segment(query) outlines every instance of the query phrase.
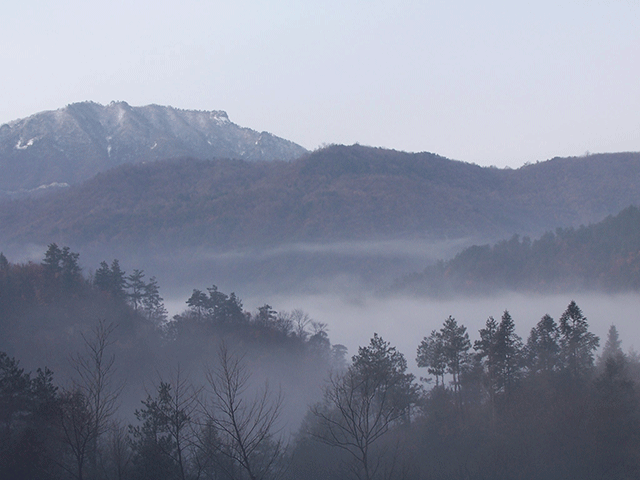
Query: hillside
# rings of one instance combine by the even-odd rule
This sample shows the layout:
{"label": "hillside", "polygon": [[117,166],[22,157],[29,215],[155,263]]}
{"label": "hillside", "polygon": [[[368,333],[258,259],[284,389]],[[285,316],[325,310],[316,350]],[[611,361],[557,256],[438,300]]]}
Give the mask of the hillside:
{"label": "hillside", "polygon": [[396,283],[394,290],[412,292],[434,296],[454,294],[485,293],[500,291],[533,291],[543,293],[586,290],[614,292],[640,291],[640,210],[632,205],[614,216],[609,216],[602,221],[591,225],[577,228],[558,228],[555,232],[549,231],[533,241],[528,237],[521,238],[517,235],[493,245],[476,245],[465,249],[450,260],[428,267],[421,273],[407,276]]}
{"label": "hillside", "polygon": [[124,102],[113,102],[106,106],[91,102],[71,104],[59,110],[43,112],[0,126],[0,196],[74,184],[90,178],[98,173],[122,164],[147,162],[184,156],[201,159],[222,158],[237,158],[251,161],[262,160],[291,160],[307,152],[303,147],[265,132],[259,132],[233,124],[224,111],[194,111],[156,105],[133,107]]}
{"label": "hillside", "polygon": [[493,240],[514,234],[538,235],[546,230],[595,222],[632,204],[640,204],[640,153],[615,154],[552,160],[514,170],[489,168],[450,160],[430,153],[413,154],[355,145],[326,147],[292,162],[249,162],[238,160],[199,160],[189,159],[122,166],[101,174],[81,184],[43,198],[0,203],[0,239],[5,243],[52,242],[76,245],[115,243],[150,245],[210,246],[222,249],[302,242],[329,242],[378,239],[473,238]]}

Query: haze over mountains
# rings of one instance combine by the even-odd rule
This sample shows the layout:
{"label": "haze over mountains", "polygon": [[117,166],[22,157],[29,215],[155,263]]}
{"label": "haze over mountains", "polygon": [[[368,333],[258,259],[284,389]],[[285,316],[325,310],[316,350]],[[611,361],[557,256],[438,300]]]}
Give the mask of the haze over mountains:
{"label": "haze over mountains", "polygon": [[124,102],[113,102],[106,106],[91,102],[72,104],[55,111],[46,111],[0,126],[0,194],[78,183],[106,170],[125,163],[140,163],[182,156],[204,159],[216,157],[245,159],[249,161],[264,160],[290,160],[307,152],[303,147],[265,132],[259,132],[233,124],[224,111],[194,111],[156,105],[133,107]]}
{"label": "haze over mountains", "polygon": [[[236,279],[230,289],[259,277],[268,285],[300,285],[305,278],[321,274],[356,273],[374,282],[382,276],[391,279],[420,269],[439,258],[448,258],[465,245],[497,241],[517,234],[538,237],[546,231],[595,223],[632,205],[640,205],[640,153],[601,154],[548,160],[516,169],[500,169],[451,160],[432,153],[409,153],[379,148],[335,145],[309,152],[291,142],[232,124],[224,112],[196,112],[157,106],[131,107],[123,102],[104,106],[87,102],[43,113],[0,127],[0,190],[24,191],[57,182],[72,185],[40,196],[0,202],[0,242],[5,252],[15,252],[26,245],[44,246],[52,242],[95,253],[95,260],[113,255],[156,255],[155,262],[169,252],[198,250],[217,255],[214,265],[196,258],[188,267]],[[239,256],[224,256],[225,252],[244,252]]]}

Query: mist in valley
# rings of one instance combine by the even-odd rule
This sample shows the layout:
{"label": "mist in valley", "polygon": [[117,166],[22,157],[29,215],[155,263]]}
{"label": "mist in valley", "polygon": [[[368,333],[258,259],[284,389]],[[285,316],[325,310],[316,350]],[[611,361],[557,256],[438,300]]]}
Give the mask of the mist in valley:
{"label": "mist in valley", "polygon": [[[490,297],[463,297],[446,300],[439,300],[399,295],[388,297],[360,292],[353,295],[328,292],[308,295],[280,296],[271,297],[272,306],[277,309],[288,310],[300,307],[316,320],[327,323],[332,342],[347,345],[350,355],[357,353],[357,348],[367,343],[375,331],[398,348],[406,356],[412,370],[417,375],[425,376],[426,372],[417,368],[415,360],[416,349],[421,340],[433,330],[438,330],[450,315],[467,328],[472,341],[478,339],[478,331],[483,328],[488,317],[500,318],[507,309],[516,323],[516,333],[526,341],[530,331],[546,313],[557,321],[572,299],[578,304],[589,321],[590,330],[600,337],[602,346],[612,323],[618,329],[625,351],[629,349],[637,350],[640,345],[640,296],[636,294],[611,294],[570,292],[565,294],[544,295],[513,293],[507,293]],[[253,299],[247,298],[244,303],[251,306]]]}
{"label": "mist in valley", "polygon": [[[220,352],[228,348],[232,366],[236,359],[245,381],[239,393],[244,403],[266,399],[256,411],[272,412],[277,405],[264,446],[283,473],[271,472],[263,478],[297,478],[316,472],[318,478],[342,478],[350,472],[369,468],[368,459],[349,453],[350,432],[334,438],[335,420],[326,409],[337,408],[350,377],[372,355],[394,366],[385,374],[404,385],[399,407],[380,407],[389,420],[381,431],[381,440],[367,445],[387,468],[398,462],[412,471],[410,478],[423,478],[419,470],[439,479],[450,471],[436,459],[448,454],[455,469],[457,452],[466,456],[475,451],[464,437],[478,435],[498,449],[505,448],[491,424],[480,425],[493,414],[522,419],[523,426],[505,426],[504,442],[514,443],[512,428],[535,431],[557,425],[565,435],[583,435],[553,420],[555,412],[539,426],[536,417],[540,407],[529,406],[516,395],[510,401],[518,412],[514,417],[495,402],[511,399],[508,387],[489,384],[469,365],[464,385],[453,369],[446,371],[439,386],[427,368],[417,367],[418,348],[433,331],[443,331],[446,320],[451,317],[468,333],[470,357],[490,316],[500,322],[508,310],[515,326],[514,334],[526,343],[531,331],[547,313],[558,322],[574,300],[588,321],[588,330],[600,338],[599,349],[589,352],[599,369],[592,374],[603,377],[604,361],[599,361],[612,324],[617,328],[629,376],[639,368],[634,348],[640,344],[640,297],[635,293],[607,293],[574,290],[549,294],[498,291],[483,296],[450,292],[441,298],[400,293],[393,287],[398,279],[448,258],[473,242],[469,238],[452,241],[413,240],[303,244],[230,252],[112,248],[83,249],[78,259],[85,281],[78,275],[68,287],[60,277],[49,277],[42,247],[34,246],[8,253],[10,265],[0,266],[0,279],[34,275],[37,283],[32,301],[23,294],[26,305],[17,309],[8,302],[9,322],[3,325],[1,350],[18,359],[27,372],[48,366],[64,400],[78,387],[78,359],[89,352],[98,324],[112,328],[106,357],[114,359],[111,388],[119,391],[113,419],[120,423],[119,438],[129,438],[130,463],[121,467],[136,479],[144,459],[154,458],[137,441],[151,441],[144,431],[162,403],[163,384],[190,416],[195,433],[211,415],[216,397],[214,380],[224,362]],[[142,270],[146,282],[156,277],[166,312],[152,321],[142,310],[132,312],[132,300],[98,286],[116,259],[123,278]],[[517,470],[520,460],[502,466],[489,458],[474,464],[472,478],[480,478],[489,467],[496,478],[500,469]],[[203,448],[216,444],[202,438],[191,433],[188,470],[195,472]],[[526,437],[517,440],[534,456],[541,445]],[[209,467],[211,479],[223,472],[225,463],[218,459]],[[599,406],[597,383],[594,379],[593,404],[584,407],[584,416]],[[449,422],[454,431],[443,441],[440,421]],[[533,467],[534,478],[549,478],[549,469]],[[557,443],[555,466],[564,462],[562,444]],[[409,446],[411,442],[437,442],[438,447]],[[11,279],[3,288],[20,288],[20,283]],[[592,445],[587,443],[577,458],[582,458]],[[114,461],[105,448],[100,454]],[[570,390],[564,401],[574,401]]]}
{"label": "mist in valley", "polygon": [[[582,308],[594,333],[604,340],[610,325],[615,324],[627,349],[640,346],[640,296],[635,293],[608,293],[572,290],[549,294],[500,291],[485,295],[466,295],[454,292],[444,298],[397,293],[390,288],[399,277],[419,271],[439,260],[447,259],[475,242],[469,238],[449,240],[391,240],[310,244],[301,243],[267,248],[221,252],[197,250],[155,251],[151,249],[142,251],[119,245],[112,249],[92,248],[82,250],[80,262],[86,275],[92,276],[101,261],[109,263],[116,257],[127,274],[137,268],[157,278],[169,319],[187,310],[187,300],[195,289],[203,290],[214,285],[222,292],[235,293],[242,301],[245,310],[254,312],[266,303],[279,313],[301,309],[315,321],[325,324],[332,342],[346,346],[351,356],[376,333],[382,335],[406,355],[411,367],[415,369],[415,351],[419,342],[450,315],[466,327],[473,339],[489,316],[499,318],[506,309],[512,314],[519,335],[526,340],[530,330],[546,313],[557,319],[572,299]],[[18,262],[40,262],[45,246],[31,246],[10,252]]]}
{"label": "mist in valley", "polygon": [[416,370],[415,351],[419,342],[434,329],[438,329],[449,315],[465,326],[473,340],[489,316],[499,318],[507,309],[516,323],[517,333],[525,340],[536,323],[547,313],[557,320],[572,299],[580,306],[588,319],[591,330],[603,340],[612,323],[618,328],[626,349],[640,347],[640,296],[636,293],[608,293],[573,290],[548,294],[500,291],[485,295],[466,295],[454,292],[442,298],[394,292],[391,287],[398,278],[421,270],[437,261],[450,258],[464,248],[474,243],[473,239],[464,238],[445,241],[422,240],[345,242],[321,244],[295,244],[266,249],[226,252],[181,251],[177,253],[147,256],[121,254],[127,261],[121,263],[131,268],[142,268],[159,278],[169,317],[183,312],[193,289],[204,289],[213,285],[226,293],[234,292],[242,300],[245,309],[253,312],[266,303],[279,312],[289,312],[300,308],[314,320],[326,324],[331,342],[346,345],[350,357],[377,332],[405,354],[412,368]]}

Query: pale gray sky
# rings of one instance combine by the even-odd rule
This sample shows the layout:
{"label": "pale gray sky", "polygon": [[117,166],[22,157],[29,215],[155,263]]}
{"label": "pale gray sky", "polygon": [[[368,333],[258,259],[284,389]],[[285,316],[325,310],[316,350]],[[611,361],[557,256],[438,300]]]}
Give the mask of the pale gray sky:
{"label": "pale gray sky", "polygon": [[236,124],[270,132],[313,149],[325,143],[356,143],[413,151],[429,151],[475,164],[518,167],[527,162],[587,152],[640,151],[640,1],[430,1],[326,0],[320,2],[285,0],[196,1],[132,0],[93,1],[87,0],[23,0],[3,3],[0,9],[1,123],[88,99],[104,104],[120,99],[136,106],[153,103],[187,109],[225,110]]}

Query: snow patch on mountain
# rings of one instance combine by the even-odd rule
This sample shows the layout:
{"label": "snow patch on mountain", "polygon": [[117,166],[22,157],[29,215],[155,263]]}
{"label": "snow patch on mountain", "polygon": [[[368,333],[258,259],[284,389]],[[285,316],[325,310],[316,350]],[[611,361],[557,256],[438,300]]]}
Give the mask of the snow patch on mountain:
{"label": "snow patch on mountain", "polygon": [[20,150],[24,150],[33,145],[36,139],[37,138],[32,138],[25,143],[24,144],[22,139],[21,138],[15,146],[16,149]]}

